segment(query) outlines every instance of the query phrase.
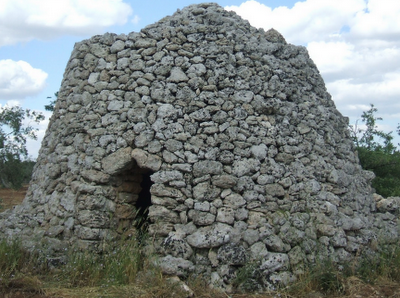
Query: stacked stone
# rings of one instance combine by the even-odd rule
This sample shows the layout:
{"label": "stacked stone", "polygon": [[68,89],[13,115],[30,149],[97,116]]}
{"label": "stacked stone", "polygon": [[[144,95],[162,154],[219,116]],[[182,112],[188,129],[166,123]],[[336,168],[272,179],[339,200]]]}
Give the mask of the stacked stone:
{"label": "stacked stone", "polygon": [[304,47],[287,44],[282,36],[275,30],[264,31],[255,29],[237,15],[211,3],[188,6],[139,32],[126,35],[104,34],[76,44],[66,68],[58,100],[39,154],[27,197],[21,205],[0,215],[0,234],[5,237],[20,236],[28,247],[39,241],[47,243],[50,254],[57,255],[72,245],[82,249],[103,250],[134,228],[143,177],[149,174],[152,181],[149,232],[153,237],[152,245],[160,256],[159,263],[165,273],[184,276],[190,273],[208,276],[213,283],[223,286],[231,283],[238,268],[250,263],[255,264],[254,281],[264,287],[279,282],[288,282],[318,257],[328,256],[338,262],[345,262],[378,239],[392,241],[398,239],[394,211],[387,207],[377,211],[370,184],[373,175],[361,168],[347,129],[348,121],[337,111],[320,75]]}

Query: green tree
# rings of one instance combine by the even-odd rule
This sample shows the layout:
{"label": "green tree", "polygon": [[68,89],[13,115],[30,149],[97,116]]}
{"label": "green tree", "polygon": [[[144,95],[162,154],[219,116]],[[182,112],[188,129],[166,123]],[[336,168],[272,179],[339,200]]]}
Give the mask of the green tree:
{"label": "green tree", "polygon": [[[58,92],[57,92],[53,95],[55,95],[55,99],[50,101],[50,103],[49,104],[44,106],[45,108],[45,110],[53,112],[54,110],[55,104],[58,97]],[[52,99],[52,97],[47,97],[47,99]]]}
{"label": "green tree", "polygon": [[[37,131],[39,131],[32,126],[33,123],[38,123],[45,118],[42,113],[21,108],[22,107],[16,106],[11,107],[7,106],[0,109],[0,184],[5,187],[19,188],[26,179],[30,169],[32,168],[32,162],[28,160],[28,154],[26,146],[27,139],[37,139]],[[27,126],[23,123],[27,121]]]}
{"label": "green tree", "polygon": [[[358,127],[357,122],[355,126],[350,126],[350,130],[357,150],[360,162],[363,168],[375,172],[376,178],[372,181],[372,185],[378,194],[386,197],[393,196],[400,196],[400,152],[393,143],[393,139],[392,132],[386,133],[378,129],[377,122],[383,119],[375,116],[378,110],[377,110],[372,103],[370,108],[368,111],[364,111],[361,117],[362,122],[366,124],[364,129]],[[396,130],[400,134],[400,123]]]}

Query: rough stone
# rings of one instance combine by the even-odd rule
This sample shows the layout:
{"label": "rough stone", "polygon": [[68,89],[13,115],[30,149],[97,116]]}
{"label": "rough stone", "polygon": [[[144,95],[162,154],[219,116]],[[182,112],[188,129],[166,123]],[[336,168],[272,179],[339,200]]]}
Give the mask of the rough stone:
{"label": "rough stone", "polygon": [[129,147],[125,148],[122,148],[117,151],[106,157],[102,160],[102,167],[105,173],[112,175],[123,171],[130,168],[132,165],[133,159],[132,161],[131,155],[132,149]]}
{"label": "rough stone", "polygon": [[[66,247],[97,252],[114,248],[135,231],[141,219],[152,237],[145,247],[158,255],[164,273],[185,277],[190,273],[207,275],[217,286],[228,290],[238,271],[250,260],[262,278],[254,280],[256,290],[269,287],[275,283],[285,284],[293,280],[292,276],[321,256],[329,257],[341,264],[358,257],[357,253],[373,246],[397,245],[400,198],[384,198],[373,194],[371,183],[374,173],[362,170],[348,129],[348,120],[338,112],[314,63],[310,58],[305,47],[288,44],[276,30],[258,30],[234,13],[211,2],[189,6],[137,32],[119,35],[107,33],[76,43],[66,68],[54,112],[45,135],[26,198],[22,204],[0,214],[0,239],[20,237],[28,247],[49,243],[49,258],[61,258]],[[149,205],[147,214],[142,205]]]}

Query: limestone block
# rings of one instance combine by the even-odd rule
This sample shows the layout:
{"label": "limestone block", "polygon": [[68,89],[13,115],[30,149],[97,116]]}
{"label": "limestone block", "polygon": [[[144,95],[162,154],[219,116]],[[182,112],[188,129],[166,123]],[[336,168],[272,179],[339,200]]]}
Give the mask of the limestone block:
{"label": "limestone block", "polygon": [[109,214],[104,212],[96,210],[81,210],[78,215],[77,218],[81,225],[91,228],[103,228],[108,227],[110,220],[108,215]]}
{"label": "limestone block", "polygon": [[160,197],[155,195],[152,195],[151,198],[151,203],[157,205],[161,205],[171,209],[177,208],[178,202],[175,198],[164,197]]}
{"label": "limestone block", "polygon": [[250,173],[255,172],[259,169],[260,163],[260,161],[255,159],[242,159],[233,162],[233,174],[237,176],[237,177],[241,177]]}
{"label": "limestone block", "polygon": [[[159,220],[149,226],[148,233],[149,231],[149,235],[154,236],[159,236],[164,237],[168,235],[169,235],[169,233],[173,231],[174,227],[174,226],[172,223],[164,221],[163,220],[161,217]],[[168,219],[169,218],[165,219],[168,220]]]}
{"label": "limestone block", "polygon": [[246,202],[241,195],[234,193],[229,195],[223,200],[224,206],[230,207],[234,209],[237,209],[245,205],[246,203]]}
{"label": "limestone block", "polygon": [[269,253],[264,243],[260,242],[255,242],[250,248],[250,256],[251,260],[260,260],[267,256]]}
{"label": "limestone block", "polygon": [[288,285],[295,282],[297,279],[295,274],[287,271],[282,272],[274,273],[269,276],[269,280],[275,285],[287,286]]}
{"label": "limestone block", "polygon": [[194,188],[193,186],[193,198],[199,201],[203,201],[207,200],[208,201],[212,201],[216,199],[219,195],[222,192],[217,188],[213,186],[212,186],[207,182],[197,184]]}
{"label": "limestone block", "polygon": [[237,183],[237,178],[231,175],[216,175],[218,176],[213,176],[212,183],[214,185],[221,188],[226,189],[234,187]]}
{"label": "limestone block", "polygon": [[250,148],[252,154],[256,159],[263,160],[267,157],[268,149],[268,148],[265,144],[261,144],[259,145],[255,145]]}
{"label": "limestone block", "polygon": [[182,237],[183,236],[178,233],[170,233],[165,239],[163,242],[163,247],[166,253],[178,258],[188,259],[192,256],[193,252],[192,248],[190,246]]}
{"label": "limestone block", "polygon": [[150,191],[153,194],[157,196],[166,197],[178,198],[182,198],[183,196],[182,192],[175,188],[167,187],[162,184],[158,184],[156,183],[151,186]]}
{"label": "limestone block", "polygon": [[186,240],[192,247],[201,248],[207,248],[218,247],[230,241],[230,234],[233,229],[231,226],[221,223],[216,223],[212,226],[200,228],[191,235],[187,236]]}
{"label": "limestone block", "polygon": [[192,262],[184,259],[182,258],[177,258],[170,255],[165,256],[167,257],[163,257],[156,261],[156,263],[160,268],[163,273],[169,275],[186,276],[191,272],[194,270],[194,266]]}
{"label": "limestone block", "polygon": [[272,234],[272,235],[267,236],[263,241],[268,249],[275,252],[281,252],[285,251],[286,247],[281,238],[276,235]]}
{"label": "limestone block", "polygon": [[180,82],[188,81],[189,79],[186,75],[182,70],[182,69],[178,67],[173,67],[175,68],[172,68],[169,78],[166,80],[169,82],[179,83]]}
{"label": "limestone block", "polygon": [[77,235],[80,239],[85,240],[99,240],[100,234],[100,229],[96,228],[90,228],[81,226],[77,226],[79,227],[76,227],[77,231]]}
{"label": "limestone block", "polygon": [[193,223],[199,226],[204,226],[213,224],[215,221],[215,215],[212,214],[208,212],[205,212],[197,210],[189,210],[188,214],[189,218],[193,221]]}
{"label": "limestone block", "polygon": [[193,174],[195,177],[199,177],[204,176],[210,174],[217,175],[222,173],[222,165],[220,162],[208,160],[204,160],[206,161],[200,161],[194,164],[193,167]]}
{"label": "limestone block", "polygon": [[235,210],[229,207],[220,207],[222,208],[218,208],[217,214],[216,221],[219,222],[230,224],[233,224],[235,220]]}
{"label": "limestone block", "polygon": [[151,179],[154,183],[158,183],[160,184],[168,182],[175,180],[182,180],[183,178],[183,176],[181,172],[177,171],[159,171],[152,175],[151,174]]}
{"label": "limestone block", "polygon": [[257,242],[259,239],[259,232],[257,230],[251,229],[247,229],[247,230],[243,232],[243,240],[247,242],[250,246]]}
{"label": "limestone block", "polygon": [[379,200],[376,205],[378,210],[381,212],[396,212],[399,210],[400,206],[400,197],[390,197],[388,198]]}
{"label": "limestone block", "polygon": [[265,186],[266,194],[271,196],[274,197],[280,197],[284,196],[285,192],[284,188],[279,184],[275,183],[273,184],[268,184]]}
{"label": "limestone block", "polygon": [[130,147],[124,148],[118,150],[110,155],[102,159],[102,170],[108,174],[113,175],[121,172],[128,169],[133,165],[133,161],[131,155],[132,149]]}
{"label": "limestone block", "polygon": [[92,182],[105,183],[106,183],[109,181],[110,177],[110,175],[105,173],[101,171],[93,170],[83,170],[81,173],[82,177]]}
{"label": "limestone block", "polygon": [[287,254],[277,253],[269,253],[262,261],[262,263],[260,267],[260,269],[264,271],[264,274],[270,274],[277,271],[284,271],[288,269],[289,265],[289,258]]}
{"label": "limestone block", "polygon": [[113,53],[119,52],[119,51],[123,50],[125,46],[125,42],[121,40],[118,40],[113,43],[113,44],[110,48],[110,52]]}
{"label": "limestone block", "polygon": [[309,263],[315,262],[316,252],[339,262],[347,262],[370,244],[379,245],[374,239],[394,243],[399,240],[398,221],[400,198],[373,197],[370,181],[375,176],[361,168],[348,131],[348,120],[337,111],[320,75],[305,48],[287,44],[283,37],[273,29],[266,32],[255,28],[235,14],[213,3],[205,3],[187,7],[142,30],[128,35],[104,34],[76,44],[67,65],[54,114],[45,135],[27,196],[22,205],[0,214],[0,238],[22,237],[23,243],[32,247],[36,238],[50,242],[51,252],[61,253],[63,248],[71,244],[85,250],[103,251],[106,243],[114,244],[124,228],[128,229],[134,219],[135,205],[148,174],[152,179],[149,233],[154,239],[146,249],[160,254],[164,273],[186,275],[192,273],[210,277],[220,288],[229,289],[239,267],[251,260],[260,276],[248,281],[260,292],[277,283],[285,285],[293,279],[291,273],[298,273]]}
{"label": "limestone block", "polygon": [[235,219],[239,221],[243,221],[248,219],[249,215],[249,213],[248,209],[244,208],[237,208],[239,209],[235,210]]}
{"label": "limestone block", "polygon": [[247,252],[246,254],[246,249],[239,245],[238,245],[230,243],[222,246],[218,249],[218,253],[217,257],[219,261],[223,264],[232,265],[234,266],[239,265],[245,265],[248,259]]}
{"label": "limestone block", "polygon": [[135,160],[139,167],[142,168],[149,169],[155,172],[159,170],[161,168],[162,162],[161,158],[160,157],[156,155],[150,154],[143,150],[138,148],[134,148],[131,153],[131,157]]}
{"label": "limestone block", "polygon": [[317,224],[316,227],[319,234],[325,236],[333,236],[336,232],[336,230],[334,226],[327,224]]}
{"label": "limestone block", "polygon": [[331,237],[331,245],[334,247],[341,247],[345,248],[347,245],[347,238],[345,232],[341,229],[337,229],[337,230],[333,237]]}
{"label": "limestone block", "polygon": [[207,212],[210,211],[210,203],[206,201],[202,202],[195,202],[194,205],[194,209],[196,210],[203,211]]}

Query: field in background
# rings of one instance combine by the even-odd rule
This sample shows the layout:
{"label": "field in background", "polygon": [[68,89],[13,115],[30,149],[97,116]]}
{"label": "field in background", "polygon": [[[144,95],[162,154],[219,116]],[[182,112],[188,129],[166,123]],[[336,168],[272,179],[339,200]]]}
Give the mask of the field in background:
{"label": "field in background", "polygon": [[2,210],[1,208],[0,211],[4,211],[5,209],[9,209],[16,205],[20,204],[23,200],[25,197],[28,187],[27,185],[24,185],[21,189],[17,190],[4,188],[0,188],[0,199],[2,199],[2,201],[0,201],[0,206],[2,206]]}

